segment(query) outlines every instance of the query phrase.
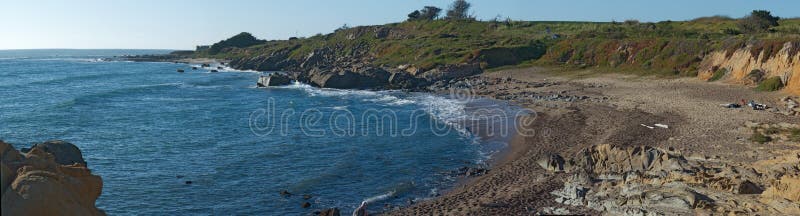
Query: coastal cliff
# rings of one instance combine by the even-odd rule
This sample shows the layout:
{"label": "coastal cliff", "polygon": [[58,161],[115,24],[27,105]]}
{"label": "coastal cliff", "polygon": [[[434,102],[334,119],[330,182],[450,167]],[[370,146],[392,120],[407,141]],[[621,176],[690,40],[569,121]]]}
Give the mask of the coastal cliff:
{"label": "coastal cliff", "polygon": [[[215,50],[199,49],[192,53],[175,53],[182,57],[222,59],[237,69],[265,71],[289,71],[293,78],[320,87],[374,89],[414,89],[445,81],[501,69],[535,66],[548,66],[563,67],[568,70],[592,68],[623,73],[669,77],[697,77],[710,80],[714,73],[723,73],[725,82],[756,86],[771,77],[780,77],[783,91],[793,94],[798,94],[798,68],[796,61],[800,42],[796,29],[800,24],[798,19],[780,20],[780,27],[767,32],[745,33],[731,32],[738,21],[730,18],[708,17],[687,21],[666,21],[654,23],[624,22],[559,22],[503,21],[454,21],[446,20],[410,21],[382,25],[341,28],[329,34],[286,40],[263,41],[244,33],[212,45]],[[763,71],[763,77],[747,83],[748,75],[755,69]],[[728,72],[716,72],[723,67]]]}
{"label": "coastal cliff", "polygon": [[70,143],[59,141],[50,141],[38,144],[26,152],[20,152],[8,143],[0,141],[0,155],[2,155],[2,162],[0,166],[2,170],[2,215],[104,215],[106,214],[95,206],[95,202],[101,193],[103,184],[100,177],[91,173],[78,148]]}
{"label": "coastal cliff", "polygon": [[[767,79],[771,77],[779,77],[784,86],[785,91],[792,94],[800,95],[800,51],[800,41],[779,43],[772,47],[764,49],[751,44],[743,48],[737,49],[733,51],[715,51],[705,56],[701,64],[700,70],[698,74],[699,78],[706,80],[712,79],[715,72],[724,73],[722,80],[734,83],[748,85],[758,85],[757,80],[759,77],[752,77],[757,75],[762,79]],[[754,74],[760,72],[764,74]]]}

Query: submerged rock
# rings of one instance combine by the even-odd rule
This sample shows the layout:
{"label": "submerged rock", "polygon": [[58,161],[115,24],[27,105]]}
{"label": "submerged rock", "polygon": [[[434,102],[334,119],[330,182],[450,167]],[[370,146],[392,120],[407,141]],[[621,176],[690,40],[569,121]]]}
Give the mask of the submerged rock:
{"label": "submerged rock", "polygon": [[337,208],[329,208],[331,209],[327,209],[320,211],[319,216],[340,216],[340,210]]}

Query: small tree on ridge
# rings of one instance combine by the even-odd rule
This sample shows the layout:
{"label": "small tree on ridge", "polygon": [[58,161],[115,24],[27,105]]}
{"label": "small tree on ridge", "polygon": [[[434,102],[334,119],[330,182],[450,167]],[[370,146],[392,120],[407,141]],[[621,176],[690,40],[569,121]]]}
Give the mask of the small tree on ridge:
{"label": "small tree on ridge", "polygon": [[425,6],[424,8],[420,10],[416,10],[408,14],[408,19],[409,21],[422,20],[435,20],[439,15],[442,9],[432,6]]}
{"label": "small tree on ridge", "polygon": [[469,15],[469,9],[472,5],[465,0],[455,0],[450,6],[446,14],[446,19],[457,20],[463,20],[470,19],[474,18]]}

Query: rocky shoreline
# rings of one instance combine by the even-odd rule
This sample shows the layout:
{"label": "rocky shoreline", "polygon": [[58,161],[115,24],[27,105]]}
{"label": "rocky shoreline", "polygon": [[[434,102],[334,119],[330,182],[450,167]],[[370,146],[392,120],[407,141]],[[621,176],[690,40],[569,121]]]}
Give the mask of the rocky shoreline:
{"label": "rocky shoreline", "polygon": [[[656,215],[709,214],[800,214],[800,201],[796,195],[800,193],[800,141],[798,117],[765,110],[730,109],[719,107],[720,102],[733,101],[744,98],[768,102],[771,107],[781,107],[786,94],[758,92],[737,86],[704,83],[693,79],[666,80],[608,75],[577,78],[555,74],[544,68],[528,68],[489,73],[457,80],[431,88],[437,89],[464,88],[482,96],[505,100],[537,111],[533,124],[527,127],[536,133],[515,138],[507,159],[494,167],[492,171],[440,197],[389,213],[389,215],[518,215],[563,214]],[[752,139],[758,136],[768,136],[770,141],[762,144]]]}
{"label": "rocky shoreline", "polygon": [[251,58],[221,59],[195,58],[189,55],[170,54],[164,55],[123,56],[108,59],[141,62],[164,62],[202,64],[224,63],[229,67],[239,70],[268,71],[280,71],[291,79],[306,83],[316,87],[344,89],[390,89],[419,90],[438,82],[446,82],[450,80],[479,74],[484,71],[478,63],[468,63],[438,66],[424,71],[416,67],[408,65],[402,65],[398,67],[376,66],[370,63],[373,59],[366,55],[366,51],[352,50],[354,56],[338,57],[331,50],[324,49],[314,51],[300,61],[290,59],[288,51],[284,52],[277,52]]}
{"label": "rocky shoreline", "polygon": [[[427,92],[468,91],[474,95],[506,101],[538,111],[534,130],[545,133],[514,138],[507,157],[493,167],[477,171],[466,167],[460,171],[461,176],[470,177],[468,182],[437,198],[390,211],[388,215],[431,214],[475,214],[480,215],[503,214],[597,214],[634,215],[703,214],[800,214],[800,201],[794,194],[800,194],[800,156],[798,140],[792,138],[800,128],[797,124],[797,98],[788,97],[782,92],[755,92],[741,86],[717,83],[707,83],[694,79],[621,78],[610,75],[590,76],[579,78],[554,74],[550,69],[536,68],[518,69],[489,73],[464,65],[441,70],[445,75],[460,70],[451,76],[437,76],[437,72],[420,72],[408,67],[389,68],[360,67],[347,63],[327,69],[312,68],[305,72],[291,72],[286,75],[291,79],[307,82],[319,87],[380,89],[393,88]],[[718,105],[729,102],[738,102],[742,97],[770,103],[771,110],[725,113],[733,111]],[[231,62],[232,67],[244,69],[259,68],[256,60]],[[765,133],[772,145],[756,146],[750,137]],[[708,139],[710,132],[728,136]],[[679,90],[692,89],[698,92],[714,92],[707,95]],[[747,151],[749,158],[741,158],[740,151]],[[310,57],[301,65],[311,65],[308,60],[315,59]],[[726,146],[726,142],[735,143],[735,147]],[[654,124],[665,125],[658,129]]]}
{"label": "rocky shoreline", "polygon": [[97,208],[94,203],[101,194],[103,185],[101,177],[92,174],[83,158],[79,149],[73,144],[56,140],[37,144],[29,149],[17,150],[11,145],[0,140],[0,153],[2,157],[2,215],[106,215],[104,211]]}

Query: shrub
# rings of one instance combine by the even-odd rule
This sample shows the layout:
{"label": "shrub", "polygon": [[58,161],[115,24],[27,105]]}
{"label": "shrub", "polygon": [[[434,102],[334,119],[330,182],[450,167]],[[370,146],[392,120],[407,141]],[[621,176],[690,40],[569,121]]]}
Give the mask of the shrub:
{"label": "shrub", "polygon": [[720,68],[713,73],[712,77],[707,80],[710,82],[711,82],[719,80],[728,72],[727,68]]}
{"label": "shrub", "polygon": [[432,6],[426,6],[419,12],[421,12],[420,17],[420,19],[429,20],[433,20],[437,18],[442,9]]}
{"label": "shrub", "polygon": [[722,30],[723,35],[724,34],[731,35],[737,35],[741,34],[741,31],[738,30],[733,28],[726,28]]}
{"label": "shrub", "polygon": [[750,139],[751,141],[762,144],[769,142],[772,140],[771,138],[762,134],[761,133],[754,130],[752,135]]}
{"label": "shrub", "polygon": [[471,4],[464,0],[455,0],[450,6],[446,14],[446,18],[448,19],[455,20],[464,20],[471,19],[470,15],[467,13],[469,13],[469,9],[471,6]]}
{"label": "shrub", "polygon": [[777,134],[781,132],[780,129],[774,127],[770,127],[765,129],[764,128],[764,133],[770,135],[772,135]]}
{"label": "shrub", "polygon": [[752,84],[758,84],[762,82],[765,75],[766,74],[762,71],[758,69],[753,69],[746,77],[746,79]]}
{"label": "shrub", "polygon": [[637,25],[640,23],[638,20],[632,19],[628,19],[630,20],[626,20],[625,19],[624,24],[632,26]]}
{"label": "shrub", "polygon": [[409,21],[418,20],[419,20],[419,18],[421,14],[422,13],[418,10],[416,10],[412,12],[407,15]]}
{"label": "shrub", "polygon": [[426,6],[421,10],[416,10],[408,14],[408,19],[409,21],[422,20],[434,20],[438,17],[441,10],[440,8],[432,6]]}
{"label": "shrub", "polygon": [[757,90],[762,91],[775,91],[780,90],[784,86],[780,77],[774,76],[776,77],[771,77],[763,81],[758,85]]}
{"label": "shrub", "polygon": [[764,32],[768,31],[770,27],[779,26],[778,21],[780,18],[776,16],[772,16],[770,12],[765,10],[753,10],[751,14],[739,20],[737,24],[740,30],[744,32],[753,33]]}
{"label": "shrub", "polygon": [[795,128],[790,130],[790,134],[789,139],[792,141],[800,142],[800,129]]}
{"label": "shrub", "polygon": [[236,35],[228,39],[221,41],[210,46],[208,50],[210,54],[215,54],[221,51],[222,49],[231,47],[243,48],[267,42],[263,40],[259,40],[249,33],[245,32],[241,33]]}

